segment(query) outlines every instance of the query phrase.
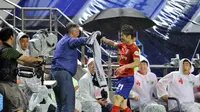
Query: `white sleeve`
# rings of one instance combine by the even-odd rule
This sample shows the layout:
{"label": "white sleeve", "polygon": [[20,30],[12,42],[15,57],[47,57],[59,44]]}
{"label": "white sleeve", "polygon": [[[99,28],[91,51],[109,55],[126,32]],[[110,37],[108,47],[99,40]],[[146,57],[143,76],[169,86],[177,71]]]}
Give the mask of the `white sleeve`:
{"label": "white sleeve", "polygon": [[83,80],[79,80],[79,87],[80,85],[79,92],[80,96],[82,101],[96,101],[96,99],[90,95],[89,90],[90,92],[90,88],[89,81],[85,79],[81,79]]}
{"label": "white sleeve", "polygon": [[173,79],[173,74],[171,73],[169,74],[168,74],[159,80],[156,86],[157,88],[157,94],[158,98],[160,98],[165,95],[168,95],[167,89],[166,91],[168,84],[169,86],[170,81],[171,83]]}
{"label": "white sleeve", "polygon": [[196,75],[194,78],[195,86],[200,86],[200,75],[199,77],[200,74]]}
{"label": "white sleeve", "polygon": [[133,98],[132,99],[136,97],[136,96],[140,96],[139,95],[136,91],[134,91],[133,87],[129,94],[129,98]]}
{"label": "white sleeve", "polygon": [[154,82],[153,93],[156,97],[157,95],[157,91],[156,86],[158,82],[157,76],[154,74]]}
{"label": "white sleeve", "polygon": [[133,98],[137,96],[139,96],[139,94],[135,91],[135,87],[134,89],[136,83],[135,82],[134,80],[134,85],[131,90],[129,94],[129,98]]}

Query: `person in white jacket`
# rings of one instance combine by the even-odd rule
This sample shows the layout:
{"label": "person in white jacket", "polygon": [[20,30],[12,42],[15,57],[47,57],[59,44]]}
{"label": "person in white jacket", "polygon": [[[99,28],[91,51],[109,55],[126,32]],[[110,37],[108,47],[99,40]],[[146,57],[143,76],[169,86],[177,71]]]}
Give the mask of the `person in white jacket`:
{"label": "person in white jacket", "polygon": [[[168,97],[173,97],[177,98],[180,102],[181,106],[181,110],[184,112],[200,112],[200,104],[194,102],[194,89],[193,91],[194,86],[199,86],[199,78],[196,78],[192,73],[194,69],[189,59],[183,58],[179,63],[179,71],[175,71],[168,74],[159,80],[158,84],[157,85],[157,94],[159,98],[161,98],[166,101],[168,100]],[[177,110],[177,103],[174,101],[169,100],[168,103],[169,110]]]}
{"label": "person in white jacket", "polygon": [[75,89],[75,111],[73,112],[82,112],[82,106],[78,98],[79,92],[79,88],[78,81],[74,78],[72,77],[73,84]]}
{"label": "person in white jacket", "polygon": [[[156,103],[155,100],[154,96],[156,95],[156,91],[157,77],[154,73],[151,72],[149,63],[147,59],[145,58],[141,58],[139,68],[137,72],[135,73],[134,78],[134,85],[131,91],[129,96],[130,100],[130,102],[131,106],[138,107],[139,107],[140,112],[145,112],[143,111],[147,109],[144,109],[148,106],[149,109],[151,106],[154,108],[153,112],[165,112],[165,107]],[[149,110],[147,111],[150,112]]]}
{"label": "person in white jacket", "polygon": [[[194,88],[195,99],[195,103],[196,102],[200,103],[200,86],[198,86]],[[199,74],[195,76],[197,77],[196,78],[200,79],[200,74]]]}
{"label": "person in white jacket", "polygon": [[[88,67],[87,73],[81,77],[81,79],[79,81],[79,99],[82,105],[82,111],[87,112],[107,112],[105,111],[109,112],[111,109],[109,102],[109,98],[106,99],[102,98],[101,97],[101,90],[98,86],[98,83],[96,79],[96,82],[94,78],[95,76],[94,59],[92,58],[90,58],[87,65]],[[103,107],[107,110],[102,110],[102,108]]]}
{"label": "person in white jacket", "polygon": [[[27,97],[28,99],[29,100],[34,92],[38,92],[38,87],[41,83],[41,80],[35,76],[31,78],[29,78],[18,76],[17,79],[18,79],[18,83],[20,87]],[[29,48],[29,36],[26,34],[22,32],[20,32],[17,37],[16,42],[16,50],[21,53],[25,56],[30,56],[29,50],[28,46]],[[33,73],[35,69],[31,67],[25,66],[19,64],[18,67],[19,68],[21,67],[26,68],[30,70],[31,70],[31,72],[26,71],[22,73],[26,74],[30,74],[34,75]]]}

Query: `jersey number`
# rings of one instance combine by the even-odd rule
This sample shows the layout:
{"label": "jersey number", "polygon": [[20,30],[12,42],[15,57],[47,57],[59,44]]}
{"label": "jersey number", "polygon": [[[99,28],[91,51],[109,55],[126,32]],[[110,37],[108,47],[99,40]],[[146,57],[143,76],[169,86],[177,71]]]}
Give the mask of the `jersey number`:
{"label": "jersey number", "polygon": [[122,90],[124,85],[123,84],[119,84],[117,88],[117,90]]}

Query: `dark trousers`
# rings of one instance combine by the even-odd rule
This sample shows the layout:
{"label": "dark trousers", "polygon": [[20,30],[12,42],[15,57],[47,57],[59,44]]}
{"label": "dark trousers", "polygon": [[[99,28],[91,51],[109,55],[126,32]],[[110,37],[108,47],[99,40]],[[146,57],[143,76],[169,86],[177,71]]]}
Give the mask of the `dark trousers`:
{"label": "dark trousers", "polygon": [[24,110],[27,109],[28,102],[27,101],[27,100],[22,92],[16,83],[8,82],[0,82],[0,92],[3,96],[4,100],[3,98],[3,104],[4,108],[3,109],[1,112],[12,112],[20,110]]}
{"label": "dark trousers", "polygon": [[114,106],[110,103],[105,107],[106,106],[102,106],[102,112],[111,112],[112,110],[112,106]]}
{"label": "dark trousers", "polygon": [[52,70],[51,73],[51,77],[52,79],[57,81],[57,85],[54,89],[55,94],[56,98],[57,106],[56,112],[74,112],[75,108],[75,92],[72,80],[72,75],[67,71],[63,69],[64,70]]}

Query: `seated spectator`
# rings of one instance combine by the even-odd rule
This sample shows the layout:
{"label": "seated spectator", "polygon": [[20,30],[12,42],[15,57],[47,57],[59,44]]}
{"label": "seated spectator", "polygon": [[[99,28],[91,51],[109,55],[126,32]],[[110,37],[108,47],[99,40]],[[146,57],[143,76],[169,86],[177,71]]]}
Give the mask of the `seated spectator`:
{"label": "seated spectator", "polygon": [[[191,63],[188,59],[185,58],[181,60],[179,66],[179,71],[175,71],[168,74],[159,80],[158,84],[157,85],[157,93],[158,97],[163,99],[163,100],[167,101],[168,99],[168,97],[173,97],[177,98],[180,102],[182,111],[185,112],[200,112],[200,104],[195,102],[194,101],[194,89],[193,91],[194,86],[198,86],[199,84],[199,78],[196,78],[192,73],[194,69]],[[168,101],[168,106],[170,111],[177,111],[177,104],[175,101],[169,100],[171,101]]]}
{"label": "seated spectator", "polygon": [[[134,78],[134,85],[131,91],[129,96],[130,100],[130,105],[133,106],[139,107],[140,112],[144,112],[146,110],[149,112],[150,112],[149,109],[152,110],[151,108],[153,108],[153,112],[164,112],[166,111],[164,106],[157,104],[154,97],[153,98],[153,94],[156,95],[156,91],[157,77],[154,73],[151,72],[149,63],[147,59],[141,59],[139,67],[139,70],[135,73]],[[148,108],[148,111],[147,109],[144,108]]]}
{"label": "seated spectator", "polygon": [[[196,102],[200,103],[200,87],[199,86],[195,86],[194,89],[195,98],[195,102]],[[200,79],[200,74],[199,74],[197,75],[195,76]]]}
{"label": "seated spectator", "polygon": [[82,106],[79,99],[78,98],[79,92],[78,88],[79,89],[78,81],[74,78],[72,78],[73,80],[72,79],[75,90],[75,95],[76,93],[75,98],[75,111],[73,112],[82,112]]}
{"label": "seated spectator", "polygon": [[83,76],[81,78],[79,81],[79,87],[80,85],[79,92],[80,96],[79,97],[80,100],[82,105],[82,110],[85,112],[110,112],[112,107],[110,106],[112,105],[107,102],[109,101],[108,94],[105,90],[100,88],[97,80],[95,74],[94,59],[92,58],[88,60],[88,64],[87,65],[88,69],[87,73]]}

